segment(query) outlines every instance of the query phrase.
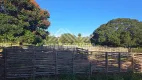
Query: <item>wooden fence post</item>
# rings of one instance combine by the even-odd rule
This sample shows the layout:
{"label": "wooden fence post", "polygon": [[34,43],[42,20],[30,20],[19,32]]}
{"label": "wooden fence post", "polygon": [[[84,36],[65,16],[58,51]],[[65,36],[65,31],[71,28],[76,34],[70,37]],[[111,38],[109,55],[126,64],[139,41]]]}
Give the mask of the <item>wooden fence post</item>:
{"label": "wooden fence post", "polygon": [[[89,60],[89,79],[91,79],[92,73],[92,62],[93,61]],[[91,55],[93,55],[88,53],[90,53],[88,49],[87,52],[87,56]]]}
{"label": "wooden fence post", "polygon": [[7,55],[7,51],[5,47],[4,50],[4,80],[6,80],[7,76],[6,72],[6,68],[7,62],[6,64],[7,57],[6,59]]}
{"label": "wooden fence post", "polygon": [[106,65],[105,63],[106,70],[106,73],[108,73],[108,52],[106,52],[105,55],[105,61]]}
{"label": "wooden fence post", "polygon": [[134,72],[134,53],[132,53],[131,57],[132,55],[132,72]]}
{"label": "wooden fence post", "polygon": [[35,72],[36,68],[35,70],[35,55],[36,57],[35,52],[33,47],[32,51],[33,49],[33,56],[32,60],[33,64],[32,63],[33,67],[33,75],[32,73],[33,77],[32,75],[33,79],[34,80],[35,80],[36,75],[35,77],[36,70]]}
{"label": "wooden fence post", "polygon": [[72,73],[74,76],[74,59],[75,49],[73,49],[72,58]]}
{"label": "wooden fence post", "polygon": [[76,54],[75,48],[73,48],[72,59],[72,80],[74,80],[74,58],[75,52]]}
{"label": "wooden fence post", "polygon": [[118,58],[118,64],[119,72],[121,72],[121,53],[119,51]]}
{"label": "wooden fence post", "polygon": [[57,60],[57,53],[58,55],[57,50],[54,49],[55,55],[55,72],[56,80],[58,80],[58,73]]}
{"label": "wooden fence post", "polygon": [[92,62],[90,60],[89,64],[90,68],[89,66],[90,69],[89,72],[89,79],[91,79],[92,73]]}

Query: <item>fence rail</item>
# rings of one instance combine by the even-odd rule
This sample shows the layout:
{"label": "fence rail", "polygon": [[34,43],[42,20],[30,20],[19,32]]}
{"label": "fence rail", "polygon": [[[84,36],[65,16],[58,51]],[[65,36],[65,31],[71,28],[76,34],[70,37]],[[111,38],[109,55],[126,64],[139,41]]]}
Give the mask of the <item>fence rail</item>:
{"label": "fence rail", "polygon": [[126,52],[103,52],[89,51],[84,49],[78,48],[68,48],[58,49],[46,47],[42,48],[37,47],[33,47],[31,48],[24,49],[20,48],[4,48],[3,53],[4,70],[0,70],[3,71],[5,71],[0,75],[4,75],[5,79],[10,78],[19,78],[32,77],[33,79],[37,76],[57,75],[60,74],[86,74],[91,75],[97,72],[103,73],[114,72],[118,73],[121,72],[127,72],[131,71],[136,72],[142,72],[142,65],[141,67],[142,61],[142,54],[133,54]]}

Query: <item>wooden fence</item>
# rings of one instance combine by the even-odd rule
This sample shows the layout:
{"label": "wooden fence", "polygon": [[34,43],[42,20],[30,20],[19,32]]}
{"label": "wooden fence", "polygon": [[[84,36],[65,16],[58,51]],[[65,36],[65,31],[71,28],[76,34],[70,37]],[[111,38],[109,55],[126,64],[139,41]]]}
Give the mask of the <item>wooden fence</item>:
{"label": "wooden fence", "polygon": [[[4,48],[3,52],[4,66],[4,74],[5,79],[12,78],[21,78],[32,77],[33,79],[34,80],[36,76],[58,75],[61,74],[86,74],[91,75],[97,73],[95,72],[106,73],[111,72],[115,73],[124,72],[132,72],[130,71],[136,72],[140,72],[142,71],[141,66],[142,55],[140,54],[132,54],[125,52],[100,52],[90,51],[79,48],[69,48],[57,49],[46,47],[42,48],[34,47],[32,48],[25,49],[19,48]],[[134,55],[134,59],[133,57]]]}
{"label": "wooden fence", "polygon": [[0,80],[3,80],[4,79],[3,75],[4,77],[4,60],[2,56],[2,53],[0,53]]}

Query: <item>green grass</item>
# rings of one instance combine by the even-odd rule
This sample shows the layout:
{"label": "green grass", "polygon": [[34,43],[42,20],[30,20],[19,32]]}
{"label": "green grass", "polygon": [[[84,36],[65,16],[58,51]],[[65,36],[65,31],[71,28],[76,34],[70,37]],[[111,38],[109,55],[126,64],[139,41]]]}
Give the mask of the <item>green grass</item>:
{"label": "green grass", "polygon": [[132,48],[132,52],[141,53],[142,53],[142,48]]}
{"label": "green grass", "polygon": [[[91,76],[85,75],[61,75],[57,77],[59,78],[54,77],[56,76],[41,77],[36,78],[35,80],[142,80],[142,74],[138,73],[121,73],[117,74],[111,73],[112,74],[97,73],[99,74],[95,74]],[[7,79],[10,80],[34,80],[31,78],[29,79]]]}

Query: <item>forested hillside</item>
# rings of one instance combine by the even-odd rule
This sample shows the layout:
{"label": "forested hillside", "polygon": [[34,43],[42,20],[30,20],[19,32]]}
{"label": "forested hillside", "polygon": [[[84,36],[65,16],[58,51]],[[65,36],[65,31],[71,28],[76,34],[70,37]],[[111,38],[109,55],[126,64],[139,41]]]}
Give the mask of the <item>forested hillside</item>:
{"label": "forested hillside", "polygon": [[1,2],[0,7],[0,42],[7,42],[18,43],[20,42],[32,44],[43,43],[43,39],[47,39],[46,38],[48,34],[48,31],[46,31],[48,28],[50,24],[49,20],[48,22],[49,15],[48,11],[44,10],[42,10],[39,6],[35,1],[36,0],[4,0],[4,2]]}
{"label": "forested hillside", "polygon": [[120,46],[125,47],[141,47],[142,45],[142,22],[139,21],[135,19],[123,18],[117,18],[119,19],[114,19],[105,24],[102,25],[97,29],[93,32],[93,37],[91,38],[91,42],[94,44],[99,45],[103,45],[116,47]]}

